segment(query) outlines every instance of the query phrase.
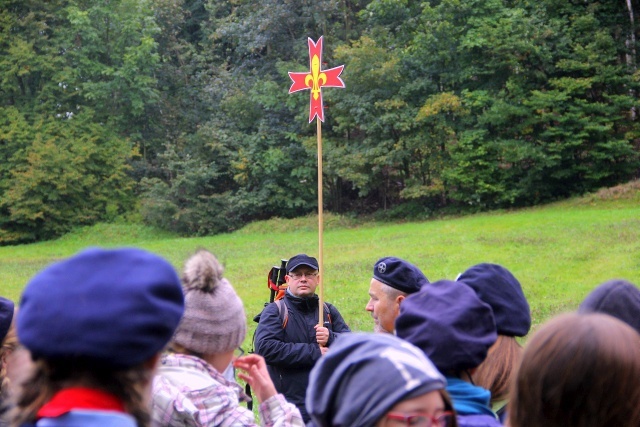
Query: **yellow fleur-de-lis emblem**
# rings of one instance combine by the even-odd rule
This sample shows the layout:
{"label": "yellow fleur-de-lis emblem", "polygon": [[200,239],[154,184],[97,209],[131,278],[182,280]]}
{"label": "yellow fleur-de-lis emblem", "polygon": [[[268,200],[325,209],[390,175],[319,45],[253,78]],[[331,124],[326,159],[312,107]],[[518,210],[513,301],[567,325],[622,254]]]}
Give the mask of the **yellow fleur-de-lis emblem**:
{"label": "yellow fleur-de-lis emblem", "polygon": [[318,99],[320,95],[320,86],[326,84],[327,80],[327,76],[324,72],[320,72],[320,61],[318,55],[313,55],[311,62],[311,74],[307,75],[305,79],[305,84],[311,88],[311,92],[314,100]]}

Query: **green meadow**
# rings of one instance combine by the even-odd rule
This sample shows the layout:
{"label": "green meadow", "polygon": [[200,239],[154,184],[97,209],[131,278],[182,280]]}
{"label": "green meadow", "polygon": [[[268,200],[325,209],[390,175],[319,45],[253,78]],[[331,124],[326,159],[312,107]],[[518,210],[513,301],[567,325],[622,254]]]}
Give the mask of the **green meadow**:
{"label": "green meadow", "polygon": [[[574,310],[592,288],[609,279],[621,277],[640,285],[640,182],[635,182],[582,197],[536,208],[443,218],[423,222],[387,223],[367,222],[325,214],[323,283],[325,299],[337,306],[353,330],[366,331],[371,329],[371,319],[364,309],[373,264],[381,256],[391,255],[404,258],[419,266],[431,281],[444,278],[453,279],[471,265],[482,262],[499,263],[510,269],[521,282],[532,309],[534,327],[557,313]],[[0,248],[0,276],[2,280],[2,295],[17,301],[24,286],[38,270],[50,263],[71,255],[88,246],[116,247],[129,246],[141,247],[166,257],[179,270],[187,257],[200,247],[207,248],[223,261],[227,276],[245,303],[250,330],[247,346],[255,325],[250,319],[260,311],[269,294],[266,283],[267,271],[280,260],[301,252],[318,256],[317,217],[307,217],[293,220],[271,220],[254,224],[230,234],[196,238],[183,238],[140,225],[120,224],[102,224],[77,230],[57,240],[33,244]]]}

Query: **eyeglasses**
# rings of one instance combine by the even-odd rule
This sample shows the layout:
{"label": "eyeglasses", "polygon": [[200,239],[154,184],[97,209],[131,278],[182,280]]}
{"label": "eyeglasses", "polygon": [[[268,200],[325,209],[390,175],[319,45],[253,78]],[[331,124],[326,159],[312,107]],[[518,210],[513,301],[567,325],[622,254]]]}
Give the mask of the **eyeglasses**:
{"label": "eyeglasses", "polygon": [[401,413],[391,412],[386,415],[387,419],[394,421],[391,425],[398,425],[414,427],[448,427],[452,424],[453,414],[450,412],[445,412],[437,417],[432,417],[431,415],[424,413],[413,413],[409,414]]}
{"label": "eyeglasses", "polygon": [[319,273],[317,272],[307,272],[295,273],[291,272],[290,271],[289,276],[295,280],[297,280],[303,277],[304,276],[307,278],[313,278],[317,277]]}
{"label": "eyeglasses", "polygon": [[245,352],[241,347],[237,347],[234,351],[234,353],[233,354],[235,359],[242,357],[245,353]]}

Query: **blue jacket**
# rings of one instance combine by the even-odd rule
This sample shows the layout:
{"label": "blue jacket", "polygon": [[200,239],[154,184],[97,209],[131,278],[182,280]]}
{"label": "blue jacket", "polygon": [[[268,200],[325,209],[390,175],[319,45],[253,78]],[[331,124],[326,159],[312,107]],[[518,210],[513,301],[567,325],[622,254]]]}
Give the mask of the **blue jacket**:
{"label": "blue jacket", "polygon": [[472,384],[455,377],[447,376],[447,385],[446,389],[450,396],[455,410],[456,410],[459,427],[499,427],[502,425],[490,408],[490,392],[483,388]]}
{"label": "blue jacket", "polygon": [[86,410],[73,410],[61,416],[53,418],[43,418],[39,420],[34,424],[23,427],[137,427],[137,423],[131,415],[112,411]]}
{"label": "blue jacket", "polygon": [[[310,420],[305,408],[305,398],[311,370],[321,355],[314,327],[318,322],[318,309],[319,301],[316,295],[309,298],[298,298],[287,291],[283,299],[288,309],[288,320],[285,328],[283,328],[282,319],[275,303],[269,304],[261,314],[255,337],[255,345],[256,353],[264,357],[268,366],[268,370],[278,392],[283,394],[287,400],[297,406],[306,422]],[[351,331],[336,308],[328,303],[331,323],[328,327],[330,334],[328,347],[340,333]]]}

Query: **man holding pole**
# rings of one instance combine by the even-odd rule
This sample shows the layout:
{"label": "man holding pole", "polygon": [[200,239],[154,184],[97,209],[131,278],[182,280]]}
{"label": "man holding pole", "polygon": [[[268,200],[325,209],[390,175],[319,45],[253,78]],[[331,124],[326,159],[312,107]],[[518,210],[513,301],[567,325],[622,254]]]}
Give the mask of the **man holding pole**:
{"label": "man holding pole", "polygon": [[[287,261],[285,279],[288,284],[284,299],[270,304],[262,312],[255,336],[255,352],[265,358],[269,372],[278,392],[283,394],[287,400],[297,406],[306,422],[310,420],[305,408],[305,397],[309,379],[309,374],[318,359],[327,352],[328,348],[339,334],[351,331],[337,309],[331,304],[320,302],[315,292],[320,280],[318,261],[313,257],[303,254],[298,254]],[[319,324],[320,303],[323,307],[323,325]]]}
{"label": "man holding pole", "polygon": [[308,37],[309,59],[309,71],[288,73],[292,81],[289,93],[305,90],[310,90],[309,124],[317,117],[318,165],[318,233],[319,261],[303,253],[292,257],[287,264],[285,277],[288,287],[284,298],[267,306],[261,314],[255,337],[256,352],[264,357],[267,363],[270,375],[278,391],[298,407],[306,423],[311,420],[305,409],[305,398],[310,372],[316,362],[327,350],[338,334],[350,331],[337,309],[324,301],[320,273],[324,271],[323,262],[323,188],[321,123],[324,119],[322,88],[327,87],[345,88],[345,84],[340,77],[345,65],[328,69],[322,69],[322,56],[323,40],[321,36],[316,43]]}

